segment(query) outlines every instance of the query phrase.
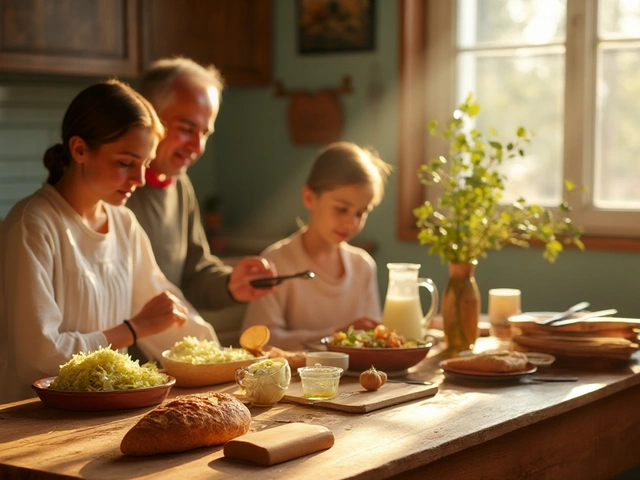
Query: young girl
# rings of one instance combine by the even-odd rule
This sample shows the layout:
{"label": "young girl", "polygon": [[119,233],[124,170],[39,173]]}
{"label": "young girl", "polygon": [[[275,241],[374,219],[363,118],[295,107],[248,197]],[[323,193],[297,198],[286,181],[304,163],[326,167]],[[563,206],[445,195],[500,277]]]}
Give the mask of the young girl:
{"label": "young girl", "polygon": [[113,80],[89,86],[73,100],[64,116],[62,128],[62,143],[48,149],[43,159],[50,175],[43,187],[14,206],[3,223],[0,235],[0,404],[34,395],[30,385],[38,379],[59,374],[59,366],[69,360],[74,353],[93,351],[100,346],[124,349],[138,341],[145,354],[158,360],[161,351],[186,335],[215,339],[213,330],[182,301],[180,291],[167,281],[155,262],[148,240],[132,213],[123,206],[136,187],[143,185],[145,170],[165,132],[150,104],[125,84]]}
{"label": "young girl", "polygon": [[279,275],[288,275],[310,269],[317,275],[312,280],[292,280],[282,283],[276,291],[250,304],[244,319],[243,328],[258,324],[266,325],[271,331],[271,345],[288,350],[303,349],[305,342],[315,340],[339,330],[345,330],[351,325],[358,329],[374,329],[381,317],[375,262],[368,253],[347,243],[361,231],[371,210],[380,203],[384,193],[384,184],[391,168],[376,156],[352,143],[338,142],[329,145],[321,151],[312,168],[302,192],[302,200],[309,213],[308,225],[287,238],[267,248],[262,255],[276,266]]}

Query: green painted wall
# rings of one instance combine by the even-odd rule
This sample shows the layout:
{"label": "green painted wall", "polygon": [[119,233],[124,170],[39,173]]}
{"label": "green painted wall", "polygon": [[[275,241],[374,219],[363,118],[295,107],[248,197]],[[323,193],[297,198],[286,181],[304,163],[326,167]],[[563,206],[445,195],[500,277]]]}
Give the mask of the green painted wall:
{"label": "green painted wall", "polygon": [[[254,239],[276,239],[296,230],[296,216],[305,217],[300,200],[300,191],[307,172],[319,147],[292,145],[286,125],[288,99],[274,96],[274,87],[250,88],[231,87],[224,93],[223,102],[214,137],[209,147],[214,159],[214,188],[223,198],[223,207],[228,228],[235,234]],[[376,48],[374,52],[313,55],[299,55],[296,48],[295,9],[293,0],[274,1],[274,43],[273,76],[284,83],[286,89],[314,90],[338,87],[344,75],[351,75],[354,93],[340,96],[345,118],[343,139],[374,146],[387,162],[397,166],[398,94],[398,1],[377,1]],[[597,251],[563,253],[553,266],[544,261],[541,249],[523,250],[511,248],[492,254],[477,267],[477,280],[486,306],[487,290],[496,287],[514,287],[523,290],[523,310],[558,310],[582,300],[590,301],[593,309],[616,307],[623,316],[639,317],[640,309],[636,298],[639,288],[640,254]],[[413,262],[422,264],[421,275],[431,277],[442,291],[447,280],[447,268],[416,243],[399,241],[394,237],[397,185],[396,178],[392,175],[385,200],[370,216],[360,238],[378,241],[379,247],[374,256],[378,263],[381,294],[384,299],[387,282],[386,262]],[[381,87],[381,98],[370,93]]]}
{"label": "green painted wall", "polygon": [[[261,248],[296,229],[296,217],[306,218],[300,199],[300,189],[319,146],[300,146],[291,144],[286,124],[288,99],[274,96],[274,87],[253,88],[231,87],[226,90],[215,133],[204,156],[189,172],[201,202],[214,192],[222,196],[227,230],[235,237]],[[397,166],[398,98],[397,94],[398,38],[398,1],[377,1],[376,47],[374,52],[313,55],[298,55],[296,46],[294,0],[278,0],[274,2],[273,75],[287,90],[337,88],[345,75],[351,75],[354,93],[340,96],[345,118],[344,139],[375,147],[387,162]],[[593,309],[616,307],[623,316],[640,317],[640,310],[636,298],[639,288],[640,254],[601,251],[565,252],[553,266],[543,260],[540,249],[522,250],[510,248],[491,255],[477,267],[477,278],[485,303],[488,289],[496,287],[515,287],[523,290],[523,310],[557,310],[582,300],[590,300]],[[82,88],[95,80],[54,76],[0,74],[0,166],[6,170],[17,163],[28,162],[34,169],[20,169],[8,183],[0,184],[0,200],[14,193],[20,197],[31,194],[44,179],[46,173],[41,163],[42,154],[59,130],[58,122],[70,100]],[[395,238],[396,178],[392,174],[384,201],[370,216],[360,239],[377,241],[379,247],[374,256],[378,263],[381,297],[385,296],[387,281],[386,262],[413,262],[422,264],[422,275],[431,277],[442,291],[447,279],[447,268],[415,242],[400,242]],[[42,124],[45,134],[33,135],[34,123]]]}

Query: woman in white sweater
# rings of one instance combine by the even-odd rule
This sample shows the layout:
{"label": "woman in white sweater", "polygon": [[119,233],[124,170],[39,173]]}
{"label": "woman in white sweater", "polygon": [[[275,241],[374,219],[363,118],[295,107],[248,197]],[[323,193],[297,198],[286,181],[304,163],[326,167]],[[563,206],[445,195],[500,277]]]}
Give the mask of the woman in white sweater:
{"label": "woman in white sweater", "polygon": [[161,352],[186,335],[215,340],[214,332],[183,299],[180,291],[167,280],[157,266],[147,237],[132,213],[123,206],[135,188],[144,184],[144,171],[153,157],[158,141],[164,136],[164,129],[150,104],[128,86],[114,79],[90,86],[77,95],[65,113],[62,128],[62,143],[48,149],[43,159],[50,175],[43,187],[14,206],[3,223],[0,233],[0,403],[34,396],[30,386],[36,380],[57,374],[60,366],[80,351],[89,352],[101,346],[124,350],[137,342],[146,355],[159,360]]}

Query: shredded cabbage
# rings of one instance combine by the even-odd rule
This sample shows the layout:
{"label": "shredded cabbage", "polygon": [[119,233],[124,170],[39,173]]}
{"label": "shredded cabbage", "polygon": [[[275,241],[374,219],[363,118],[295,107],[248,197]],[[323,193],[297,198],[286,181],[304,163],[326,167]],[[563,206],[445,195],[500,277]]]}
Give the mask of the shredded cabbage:
{"label": "shredded cabbage", "polygon": [[199,340],[194,337],[187,336],[183,340],[176,342],[172,348],[164,355],[171,360],[199,365],[200,364],[222,363],[252,359],[256,357],[242,348],[221,348],[214,342],[207,340]]}
{"label": "shredded cabbage", "polygon": [[98,350],[88,353],[81,352],[73,355],[71,359],[60,367],[60,372],[56,379],[49,385],[51,389],[66,391],[80,391],[99,392],[135,389],[162,385],[168,382],[168,376],[158,371],[155,363],[147,363],[141,366],[138,360],[133,360],[129,355],[120,353],[110,348],[100,348]]}
{"label": "shredded cabbage", "polygon": [[263,376],[267,376],[271,375],[281,369],[284,363],[283,359],[277,358],[275,359],[267,359],[262,361],[256,362],[247,367],[248,371],[257,377]]}

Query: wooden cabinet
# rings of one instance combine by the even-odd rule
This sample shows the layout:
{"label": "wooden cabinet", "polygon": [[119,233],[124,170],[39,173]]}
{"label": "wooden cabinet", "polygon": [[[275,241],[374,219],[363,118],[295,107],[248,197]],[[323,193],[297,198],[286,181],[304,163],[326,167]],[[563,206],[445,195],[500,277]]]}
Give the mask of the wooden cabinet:
{"label": "wooden cabinet", "polygon": [[114,75],[133,78],[139,72],[138,17],[138,0],[0,0],[0,70],[27,72],[98,76]]}
{"label": "wooden cabinet", "polygon": [[0,71],[26,72],[134,78],[153,60],[171,55],[183,55],[205,64],[213,63],[219,68],[228,84],[243,85],[269,84],[271,80],[272,36],[272,0],[0,0]]}
{"label": "wooden cabinet", "polygon": [[144,68],[152,61],[163,57],[175,55],[184,55],[204,64],[212,63],[220,69],[227,83],[239,85],[253,85],[268,84],[271,80],[272,36],[272,0],[142,0],[142,55]]}

